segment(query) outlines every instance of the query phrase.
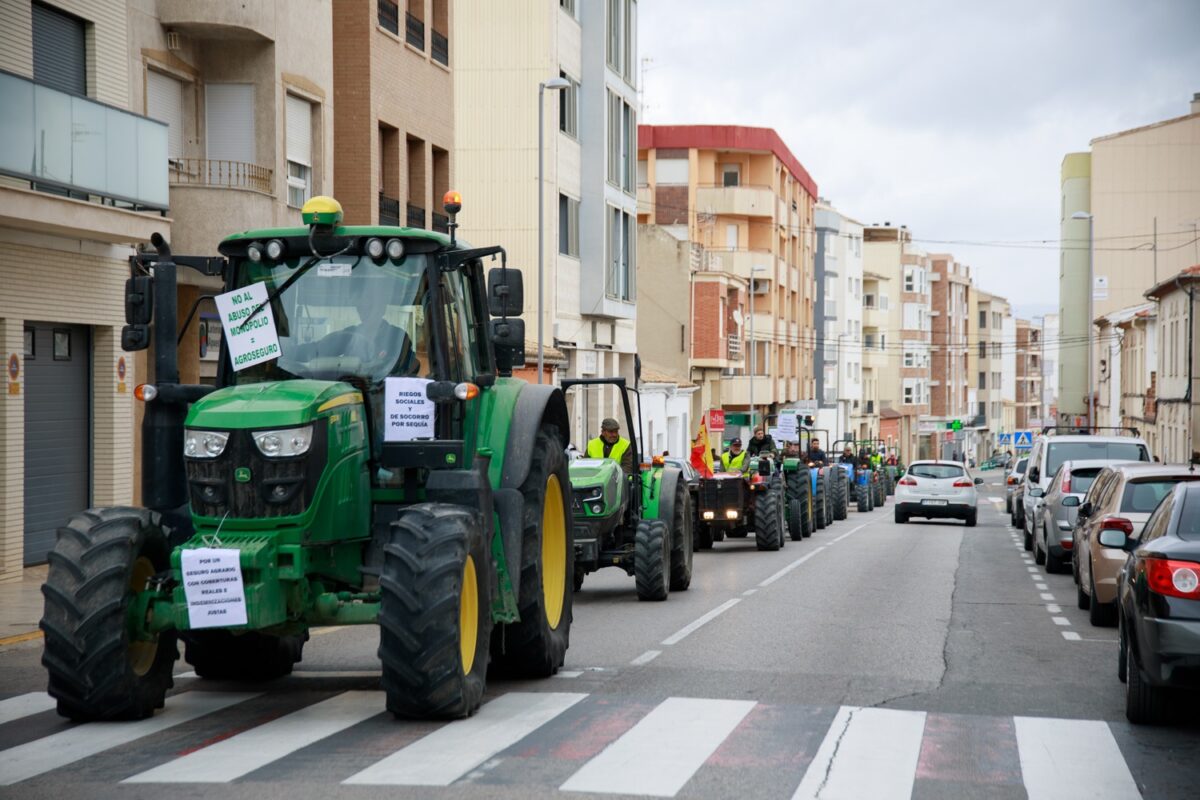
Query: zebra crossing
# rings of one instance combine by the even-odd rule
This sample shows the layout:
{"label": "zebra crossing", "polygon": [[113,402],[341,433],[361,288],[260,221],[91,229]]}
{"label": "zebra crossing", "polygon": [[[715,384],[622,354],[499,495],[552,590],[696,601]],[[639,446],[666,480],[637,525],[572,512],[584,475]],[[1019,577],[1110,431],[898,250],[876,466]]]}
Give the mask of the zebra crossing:
{"label": "zebra crossing", "polygon": [[375,786],[473,786],[521,785],[540,794],[579,793],[677,797],[726,796],[727,787],[753,771],[756,796],[790,798],[905,798],[975,792],[1035,798],[1133,798],[1141,796],[1110,727],[1102,721],[1025,717],[993,717],[875,708],[762,704],[747,700],[669,697],[661,701],[577,692],[507,692],[490,699],[473,718],[447,723],[399,722],[389,717],[380,690],[316,691],[299,700],[261,692],[189,690],[174,695],[156,716],[136,722],[73,724],[58,719],[46,694],[32,693],[0,700],[0,787],[54,779],[58,770],[71,769],[74,779],[117,784],[222,784],[237,781],[266,781],[299,773],[314,783]]}

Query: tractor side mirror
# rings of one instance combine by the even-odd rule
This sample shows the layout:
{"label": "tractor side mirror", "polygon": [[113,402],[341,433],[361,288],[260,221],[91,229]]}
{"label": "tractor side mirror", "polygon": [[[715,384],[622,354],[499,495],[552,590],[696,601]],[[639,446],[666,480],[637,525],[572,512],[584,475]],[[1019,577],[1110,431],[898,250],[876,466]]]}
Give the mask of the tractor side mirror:
{"label": "tractor side mirror", "polygon": [[150,329],[148,325],[144,324],[132,324],[123,326],[121,336],[121,345],[123,350],[127,352],[133,352],[147,349],[150,344]]}
{"label": "tractor side mirror", "polygon": [[760,458],[757,465],[759,474],[765,476],[770,476],[772,472],[772,461],[768,458]]}
{"label": "tractor side mirror", "polygon": [[525,342],[525,329],[524,320],[517,318],[510,318],[506,319],[492,319],[489,324],[491,340],[496,347],[523,350]]}
{"label": "tractor side mirror", "polygon": [[489,314],[494,317],[519,316],[523,313],[524,298],[522,273],[516,269],[496,268],[489,271],[488,276],[488,304]]}
{"label": "tractor side mirror", "polygon": [[125,315],[126,321],[130,326],[143,325],[149,325],[153,319],[153,278],[149,276],[140,276],[127,279],[125,291]]}

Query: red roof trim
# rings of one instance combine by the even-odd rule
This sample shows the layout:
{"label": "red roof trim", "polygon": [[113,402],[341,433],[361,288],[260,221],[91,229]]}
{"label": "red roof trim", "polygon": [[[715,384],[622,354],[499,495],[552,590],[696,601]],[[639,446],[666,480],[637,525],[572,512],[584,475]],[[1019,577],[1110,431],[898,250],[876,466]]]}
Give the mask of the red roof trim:
{"label": "red roof trim", "polygon": [[783,141],[774,129],[742,126],[718,125],[638,125],[638,145],[640,149],[675,148],[691,148],[729,150],[770,151],[779,158],[815,201],[818,196],[817,185],[811,176]]}

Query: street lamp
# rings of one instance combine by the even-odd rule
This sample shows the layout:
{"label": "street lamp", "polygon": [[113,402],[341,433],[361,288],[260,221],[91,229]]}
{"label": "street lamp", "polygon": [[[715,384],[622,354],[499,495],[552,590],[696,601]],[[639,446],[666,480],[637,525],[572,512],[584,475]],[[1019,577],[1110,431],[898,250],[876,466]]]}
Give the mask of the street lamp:
{"label": "street lamp", "polygon": [[754,388],[756,372],[756,348],[754,331],[755,305],[755,283],[754,274],[767,271],[767,267],[760,265],[751,267],[751,276],[749,284],[750,294],[750,350],[751,348],[749,395],[750,415],[750,425],[752,432],[755,424]]}
{"label": "street lamp", "polygon": [[1088,238],[1089,244],[1087,288],[1088,308],[1087,325],[1087,422],[1089,430],[1094,426],[1093,373],[1093,311],[1094,289],[1094,214],[1078,210],[1071,215],[1072,220],[1088,220]]}
{"label": "street lamp", "polygon": [[544,382],[544,291],[543,286],[544,260],[544,95],[546,90],[559,91],[569,88],[570,82],[560,76],[539,83],[538,100],[538,288],[537,311],[538,315],[537,328],[537,384]]}
{"label": "street lamp", "polygon": [[837,422],[838,428],[835,432],[835,434],[846,432],[842,422],[842,375],[845,365],[846,355],[842,348],[842,340],[852,334],[846,332],[837,335],[837,401]]}

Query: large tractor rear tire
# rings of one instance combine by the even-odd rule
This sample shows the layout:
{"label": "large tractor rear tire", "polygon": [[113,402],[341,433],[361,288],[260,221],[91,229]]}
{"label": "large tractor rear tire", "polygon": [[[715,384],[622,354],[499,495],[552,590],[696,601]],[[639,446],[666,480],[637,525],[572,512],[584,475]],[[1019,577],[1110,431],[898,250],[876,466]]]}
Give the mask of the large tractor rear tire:
{"label": "large tractor rear tire", "polygon": [[783,547],[784,537],[783,491],[777,480],[773,480],[769,488],[759,493],[755,501],[755,537],[756,545],[759,550],[777,551]]}
{"label": "large tractor rear tire", "polygon": [[541,678],[554,674],[562,665],[569,645],[574,577],[574,545],[569,493],[570,486],[562,438],[557,428],[544,424],[536,437],[529,474],[520,490],[524,499],[524,510],[520,576],[512,576],[518,585],[518,608],[521,621],[497,627],[492,636],[492,660],[498,671],[512,677]]}
{"label": "large tractor rear tire", "polygon": [[814,527],[817,531],[824,528],[832,521],[828,519],[827,476],[823,471],[818,471],[816,479],[816,487],[813,493]]}
{"label": "large tractor rear tire", "polygon": [[173,686],[172,669],[178,655],[176,632],[168,630],[151,637],[139,637],[129,624],[129,604],[153,576],[169,569],[169,545],[158,514],[145,509],[122,507],[93,509],[73,515],[66,527],[58,528],[56,544],[48,555],[49,571],[42,592],[45,599],[43,616],[39,626],[45,635],[42,662],[49,674],[49,694],[56,699],[59,714],[77,721],[143,719],[164,705],[165,692]]}
{"label": "large tractor rear tire", "polygon": [[789,518],[788,522],[789,534],[792,541],[800,541],[804,538],[811,535],[812,527],[811,505],[808,496],[810,492],[810,478],[806,468],[802,467],[795,472],[788,474],[786,484],[786,497],[788,505]]}
{"label": "large tractor rear tire", "polygon": [[492,626],[490,603],[492,576],[489,551],[477,513],[463,506],[428,502],[404,509],[391,526],[380,579],[381,601],[379,615],[382,680],[388,710],[402,718],[461,718],[473,714],[481,704],[487,674],[489,642]]}
{"label": "large tractor rear tire", "polygon": [[834,511],[834,519],[838,521],[846,520],[848,516],[849,500],[849,485],[848,478],[844,470],[840,467],[836,467],[835,478],[839,488],[837,502]]}
{"label": "large tractor rear tire", "polygon": [[638,599],[645,601],[661,601],[667,599],[670,588],[669,574],[670,554],[670,532],[665,522],[660,520],[643,519],[638,522],[635,534],[635,582]]}
{"label": "large tractor rear tire", "polygon": [[670,591],[684,591],[689,588],[693,571],[693,512],[691,506],[691,496],[682,480],[676,486],[671,536],[670,569]]}
{"label": "large tractor rear tire", "polygon": [[303,645],[310,638],[308,634],[279,637],[253,632],[237,634],[227,630],[201,630],[184,632],[179,636],[185,642],[185,660],[192,665],[199,677],[211,680],[236,680],[252,682],[268,681],[290,674],[295,664],[301,660]]}

